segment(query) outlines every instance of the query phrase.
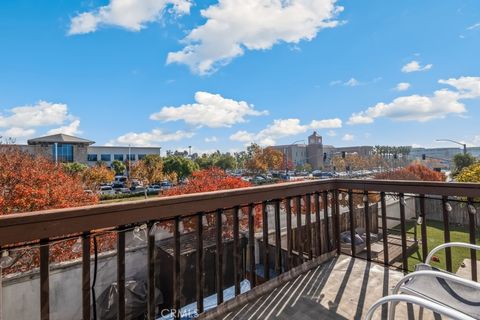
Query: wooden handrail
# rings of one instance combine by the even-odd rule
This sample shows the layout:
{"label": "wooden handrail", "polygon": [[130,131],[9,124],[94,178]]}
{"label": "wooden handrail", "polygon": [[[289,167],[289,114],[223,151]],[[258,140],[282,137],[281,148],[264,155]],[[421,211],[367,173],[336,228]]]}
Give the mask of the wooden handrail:
{"label": "wooden handrail", "polygon": [[175,196],[129,202],[50,210],[0,216],[0,246],[21,242],[48,238],[75,233],[79,233],[92,230],[155,220],[171,219],[177,216],[189,216],[199,212],[211,212],[220,208],[224,209],[272,200],[313,193],[327,190],[344,189],[353,189],[382,192],[429,194],[448,196],[462,196],[474,198],[480,196],[480,184],[470,183],[455,183],[412,181],[333,179],[295,182],[193,194]]}

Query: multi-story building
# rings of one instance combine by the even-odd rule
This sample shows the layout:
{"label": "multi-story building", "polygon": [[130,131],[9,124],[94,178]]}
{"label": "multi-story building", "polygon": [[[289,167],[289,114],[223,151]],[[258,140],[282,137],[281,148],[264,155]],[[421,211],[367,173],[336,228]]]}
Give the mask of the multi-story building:
{"label": "multi-story building", "polygon": [[95,146],[93,141],[64,134],[57,134],[28,140],[26,145],[17,145],[19,148],[32,154],[43,155],[52,158],[52,160],[60,162],[76,162],[93,165],[100,161],[110,166],[111,162],[115,160],[124,161],[129,160],[133,162],[142,159],[147,155],[154,154],[160,155],[161,147],[144,147],[122,146]]}

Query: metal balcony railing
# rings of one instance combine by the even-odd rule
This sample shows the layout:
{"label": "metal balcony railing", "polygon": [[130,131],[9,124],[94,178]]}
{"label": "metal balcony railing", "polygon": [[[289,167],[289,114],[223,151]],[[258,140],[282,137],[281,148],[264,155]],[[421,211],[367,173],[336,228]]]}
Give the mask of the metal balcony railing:
{"label": "metal balcony railing", "polygon": [[[39,249],[38,269],[40,284],[40,306],[38,311],[42,320],[51,319],[51,296],[50,283],[51,265],[50,248],[53,243],[81,238],[81,296],[79,300],[83,319],[98,318],[95,291],[99,254],[96,239],[105,234],[114,234],[116,247],[111,254],[116,257],[117,268],[116,277],[116,315],[118,319],[126,319],[126,254],[130,249],[126,243],[129,236],[146,226],[144,250],[146,259],[134,263],[146,265],[146,288],[145,314],[147,319],[161,318],[160,307],[173,310],[172,315],[179,318],[181,307],[196,301],[196,311],[201,314],[205,311],[204,299],[214,291],[217,306],[224,302],[224,288],[233,287],[234,296],[240,295],[243,280],[248,280],[251,289],[306,262],[328,254],[346,254],[391,266],[407,271],[409,255],[420,243],[423,260],[427,255],[427,223],[431,209],[425,202],[440,202],[443,242],[449,242],[452,216],[452,202],[468,211],[463,225],[471,243],[478,241],[477,202],[480,196],[479,184],[403,181],[330,179],[304,182],[297,182],[169,197],[140,201],[16,214],[0,217],[0,249],[12,253],[30,247]],[[471,278],[477,280],[477,254],[471,250]],[[172,234],[164,240],[156,240],[156,230],[162,226]],[[159,276],[158,267],[171,271],[171,283]],[[446,269],[452,272],[452,253],[446,248]],[[352,239],[361,238],[365,245],[360,247],[355,241],[345,241],[344,237]],[[164,302],[158,303],[156,289],[162,291]],[[413,235],[406,229],[412,224],[418,223]],[[158,250],[168,253],[159,261]],[[191,275],[185,270],[185,262],[193,270]],[[193,253],[190,259],[185,256],[188,252]]]}

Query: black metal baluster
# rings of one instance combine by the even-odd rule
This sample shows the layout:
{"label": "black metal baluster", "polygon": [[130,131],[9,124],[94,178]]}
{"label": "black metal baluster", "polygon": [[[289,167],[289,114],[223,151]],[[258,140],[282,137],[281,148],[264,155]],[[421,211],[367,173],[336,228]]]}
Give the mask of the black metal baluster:
{"label": "black metal baluster", "polygon": [[342,254],[341,253],[340,228],[340,220],[341,216],[339,204],[339,194],[338,190],[334,190],[333,192],[334,208],[334,229],[336,250],[338,255]]}
{"label": "black metal baluster", "polygon": [[91,248],[90,241],[89,232],[84,232],[82,236],[82,315],[84,320],[91,320],[91,309],[90,305],[91,301],[90,286],[90,246]]}
{"label": "black metal baluster", "polygon": [[353,192],[350,188],[348,191],[348,206],[349,210],[350,226],[351,247],[351,253],[354,258],[356,255],[355,237],[356,233],[355,228],[356,227],[354,210],[353,201]]}
{"label": "black metal baluster", "polygon": [[369,204],[368,191],[364,191],[363,200],[364,204],[365,226],[366,239],[367,253],[367,260],[371,262],[371,242],[370,221],[370,215]]}
{"label": "black metal baluster", "polygon": [[[444,242],[446,243],[450,242],[449,220],[449,210],[448,197],[444,196],[442,198],[443,215],[444,231]],[[446,258],[446,267],[447,271],[452,272],[452,263],[451,248],[445,248]]]}
{"label": "black metal baluster", "polygon": [[306,250],[308,254],[308,258],[310,261],[313,257],[312,248],[312,236],[311,215],[311,196],[310,194],[306,194],[305,199],[306,214],[305,212],[306,220],[307,236],[306,249]]}
{"label": "black metal baluster", "polygon": [[296,212],[297,214],[296,219],[297,223],[296,234],[297,232],[296,239],[296,244],[298,254],[298,258],[301,264],[302,263],[303,263],[304,254],[303,241],[302,224],[302,220],[301,216],[302,212],[301,205],[301,197],[297,195],[296,200]]}
{"label": "black metal baluster", "polygon": [[50,311],[49,294],[49,243],[48,239],[42,239],[40,242],[40,306],[41,320],[49,320]]}
{"label": "black metal baluster", "polygon": [[204,312],[204,266],[203,243],[203,218],[204,216],[202,212],[197,215],[197,229],[196,236],[197,240],[196,255],[196,291],[197,309],[199,314]]}
{"label": "black metal baluster", "polygon": [[216,279],[217,301],[217,305],[223,304],[223,253],[222,230],[222,218],[223,210],[220,209],[216,211]]}
{"label": "black metal baluster", "polygon": [[249,281],[252,288],[256,286],[256,274],[255,251],[255,227],[254,222],[255,208],[255,204],[249,204],[248,215],[248,223],[249,227],[248,230],[249,233],[248,240],[250,272],[250,277]]}
{"label": "black metal baluster", "polygon": [[289,270],[293,268],[292,245],[292,219],[291,212],[291,199],[289,196],[286,200],[286,215],[287,235],[287,268],[285,269]]}
{"label": "black metal baluster", "polygon": [[317,248],[316,255],[317,257],[321,255],[322,253],[322,240],[321,229],[320,208],[320,195],[317,191],[315,194],[315,207],[316,227],[316,244]]}
{"label": "black metal baluster", "polygon": [[180,261],[181,257],[180,236],[180,223],[181,221],[180,216],[176,216],[174,220],[174,256],[173,262],[174,266],[173,275],[173,309],[175,313],[174,316],[175,319],[180,319],[181,299],[180,300],[181,293],[180,282],[181,284],[180,275]]}
{"label": "black metal baluster", "polygon": [[420,215],[422,222],[421,227],[422,247],[422,253],[423,261],[424,263],[428,254],[428,250],[427,231],[427,220],[426,216],[425,199],[425,195],[421,194],[420,197]]}
{"label": "black metal baluster", "polygon": [[[468,203],[469,225],[469,239],[471,244],[476,244],[476,210],[473,203],[473,198],[468,198]],[[470,250],[471,262],[471,266],[472,270],[471,275],[473,281],[477,281],[478,280],[477,275],[477,257],[476,250],[472,249]]]}
{"label": "black metal baluster", "polygon": [[400,217],[401,235],[402,257],[402,267],[404,271],[408,271],[408,267],[407,246],[406,232],[405,217],[405,205],[404,194],[400,192],[399,197]]}
{"label": "black metal baluster", "polygon": [[275,263],[275,270],[277,277],[281,272],[282,274],[282,264],[281,255],[282,251],[281,242],[281,237],[280,216],[280,200],[276,200],[274,204],[275,205],[274,210],[275,210],[274,214],[275,218],[275,244],[276,248]]}
{"label": "black metal baluster", "polygon": [[117,233],[117,282],[118,298],[118,302],[117,319],[121,320],[125,320],[125,232],[122,226]]}
{"label": "black metal baluster", "polygon": [[233,227],[234,253],[233,251],[234,259],[234,277],[235,295],[239,295],[240,293],[240,271],[239,264],[240,260],[239,247],[239,210],[240,210],[239,206],[236,206],[233,210]]}
{"label": "black metal baluster", "polygon": [[327,251],[328,253],[331,249],[331,244],[329,228],[328,206],[328,191],[324,191],[322,195],[323,196],[323,200],[324,222],[324,226],[325,240]]}
{"label": "black metal baluster", "polygon": [[267,202],[263,202],[262,205],[262,217],[263,233],[264,251],[263,260],[264,274],[264,278],[267,282],[270,278],[270,273],[269,252],[268,227],[268,221]]}
{"label": "black metal baluster", "polygon": [[147,303],[148,317],[149,320],[155,320],[155,309],[156,305],[155,298],[155,232],[156,227],[154,223],[150,223],[148,230],[148,235],[147,246],[148,244],[147,253],[147,259],[148,281],[148,299]]}
{"label": "black metal baluster", "polygon": [[386,201],[385,192],[381,192],[380,194],[381,200],[381,208],[382,230],[383,243],[384,257],[384,263],[385,265],[389,265],[389,256],[388,235],[388,231],[386,207]]}

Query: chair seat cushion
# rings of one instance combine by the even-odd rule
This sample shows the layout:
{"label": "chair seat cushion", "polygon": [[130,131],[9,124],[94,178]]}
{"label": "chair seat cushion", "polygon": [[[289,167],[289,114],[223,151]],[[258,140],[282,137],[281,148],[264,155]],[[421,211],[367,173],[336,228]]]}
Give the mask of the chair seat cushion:
{"label": "chair seat cushion", "polygon": [[[418,276],[420,277],[415,277],[406,282],[400,289],[404,293],[416,295],[451,308],[475,318],[480,319],[480,290],[472,287],[433,276]],[[446,272],[423,263],[416,265],[415,271],[432,270],[440,272]]]}

